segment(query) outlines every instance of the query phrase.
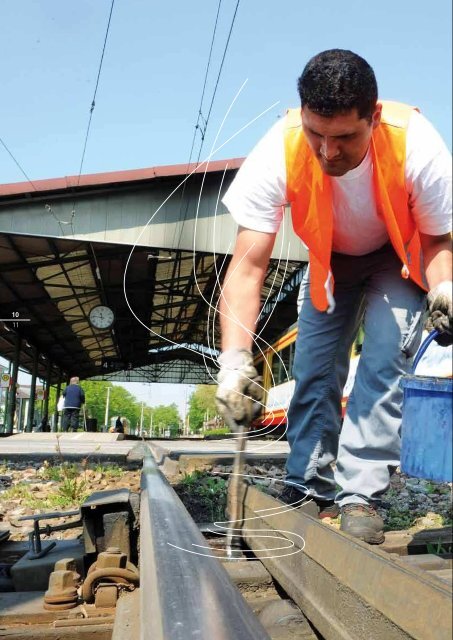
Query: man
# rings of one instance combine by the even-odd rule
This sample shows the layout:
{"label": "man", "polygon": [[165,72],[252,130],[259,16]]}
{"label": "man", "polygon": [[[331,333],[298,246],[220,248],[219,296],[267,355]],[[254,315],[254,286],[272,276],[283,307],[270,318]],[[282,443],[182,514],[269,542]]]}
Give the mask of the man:
{"label": "man", "polygon": [[74,432],[78,430],[80,409],[85,402],[85,395],[83,390],[79,385],[79,378],[75,376],[70,378],[70,384],[63,390],[64,404],[64,409],[62,423],[62,429],[65,433],[69,430]]}
{"label": "man", "polygon": [[[341,513],[341,529],[371,544],[384,541],[383,523],[374,506],[388,486],[390,473],[399,464],[401,409],[400,377],[408,371],[420,342],[425,295],[428,291],[429,322],[440,330],[439,342],[452,344],[451,160],[445,145],[430,123],[415,109],[402,104],[378,102],[374,71],[363,58],[347,50],[328,50],[310,60],[298,81],[301,110],[292,110],[270,130],[245,161],[223,200],[239,226],[235,250],[224,282],[221,303],[222,348],[217,399],[220,410],[238,423],[250,421],[254,401],[262,396],[252,358],[253,334],[260,307],[260,292],[285,204],[290,202],[294,229],[309,249],[309,267],[300,286],[298,334],[293,368],[295,391],[288,413],[288,440],[290,445],[283,501],[298,507],[308,497],[315,501],[320,517]],[[351,345],[361,323],[365,334],[362,352],[340,437],[340,402],[348,370]],[[331,466],[336,459],[335,475]]]}

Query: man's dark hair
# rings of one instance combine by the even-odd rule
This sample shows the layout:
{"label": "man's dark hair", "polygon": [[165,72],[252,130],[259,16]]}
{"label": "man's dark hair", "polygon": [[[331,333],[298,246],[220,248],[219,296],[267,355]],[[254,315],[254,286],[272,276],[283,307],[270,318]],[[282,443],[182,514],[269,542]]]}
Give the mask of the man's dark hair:
{"label": "man's dark hair", "polygon": [[313,112],[325,117],[331,117],[337,114],[349,112],[353,109],[357,109],[359,118],[365,118],[371,121],[372,115],[375,109],[378,95],[377,84],[374,72],[370,65],[361,57],[349,50],[332,49],[320,53],[312,58],[307,64],[298,81],[298,89],[302,107],[306,106]]}

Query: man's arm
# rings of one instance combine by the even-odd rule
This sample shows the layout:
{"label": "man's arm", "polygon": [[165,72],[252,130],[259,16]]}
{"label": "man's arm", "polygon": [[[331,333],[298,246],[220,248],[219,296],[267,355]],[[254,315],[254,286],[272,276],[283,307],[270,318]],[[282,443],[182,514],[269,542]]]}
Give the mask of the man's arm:
{"label": "man's arm", "polygon": [[262,397],[262,388],[261,381],[254,366],[252,352],[253,336],[260,307],[261,290],[275,239],[275,233],[266,233],[240,228],[238,234],[234,253],[223,284],[220,301],[222,344],[222,352],[217,360],[220,366],[218,377],[218,387],[216,397],[218,409],[230,427],[234,430],[236,425],[249,425]]}
{"label": "man's arm", "polygon": [[440,282],[452,280],[452,245],[451,236],[449,233],[437,236],[428,235],[420,233],[420,237],[424,259],[426,277],[430,290],[434,289]]}
{"label": "man's arm", "polygon": [[235,249],[223,285],[220,304],[220,317],[222,340],[222,351],[233,349],[252,349],[253,339],[251,334],[255,329],[257,319],[260,309],[261,290],[276,237],[276,233],[267,233],[239,228]]}
{"label": "man's arm", "polygon": [[442,346],[447,346],[453,343],[453,309],[452,254],[451,235],[447,234],[435,236],[420,234],[425,264],[425,273],[429,288],[427,299],[429,313],[426,328],[430,331],[435,328],[440,334],[434,339]]}

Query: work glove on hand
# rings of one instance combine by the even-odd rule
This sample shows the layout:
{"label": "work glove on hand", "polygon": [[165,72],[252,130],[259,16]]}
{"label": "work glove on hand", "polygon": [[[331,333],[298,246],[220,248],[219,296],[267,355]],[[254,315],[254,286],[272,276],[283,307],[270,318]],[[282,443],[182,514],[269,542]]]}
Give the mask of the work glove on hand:
{"label": "work glove on hand", "polygon": [[253,364],[253,357],[250,351],[243,349],[231,349],[222,353],[218,359],[220,370],[218,374],[218,386],[216,397],[217,408],[229,426],[234,428],[232,421],[238,425],[248,426],[253,418],[259,413],[263,391],[261,380]]}
{"label": "work glove on hand", "polygon": [[426,326],[426,330],[431,331],[436,328],[440,333],[435,339],[438,344],[442,346],[450,346],[453,342],[453,304],[452,300],[453,292],[452,293],[453,283],[450,281],[444,281],[440,283],[429,292],[427,298],[429,314]]}

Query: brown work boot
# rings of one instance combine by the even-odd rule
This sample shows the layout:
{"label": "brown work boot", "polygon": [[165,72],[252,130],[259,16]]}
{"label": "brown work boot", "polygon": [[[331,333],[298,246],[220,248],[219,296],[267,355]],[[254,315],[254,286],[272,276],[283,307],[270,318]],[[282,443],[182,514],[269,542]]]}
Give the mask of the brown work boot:
{"label": "brown work boot", "polygon": [[325,500],[314,497],[302,491],[291,485],[287,485],[283,490],[278,497],[279,500],[294,508],[298,508],[309,515],[322,519],[327,517],[336,518],[340,512],[338,505],[332,500]]}
{"label": "brown work boot", "polygon": [[360,503],[360,504],[351,503],[341,507],[341,521],[340,530],[353,536],[370,544],[381,544],[385,539],[383,530],[384,522],[373,507],[369,505]]}

